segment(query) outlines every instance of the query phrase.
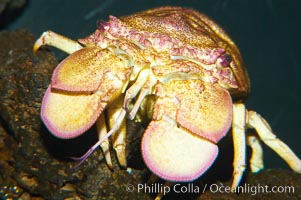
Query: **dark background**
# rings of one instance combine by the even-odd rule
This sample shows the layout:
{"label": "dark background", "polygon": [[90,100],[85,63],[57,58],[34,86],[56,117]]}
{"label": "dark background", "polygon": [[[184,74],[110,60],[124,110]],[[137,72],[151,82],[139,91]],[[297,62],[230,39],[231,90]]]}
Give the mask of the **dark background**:
{"label": "dark background", "polygon": [[[247,108],[256,110],[268,121],[276,134],[295,151],[297,155],[301,156],[301,135],[299,125],[301,125],[300,117],[301,113],[301,52],[300,48],[301,44],[301,1],[293,0],[194,0],[187,1],[174,0],[130,0],[126,1],[110,0],[78,0],[74,1],[68,0],[29,0],[21,14],[3,28],[7,30],[15,30],[21,28],[29,29],[37,38],[44,30],[52,30],[73,39],[84,37],[94,31],[96,21],[100,19],[107,20],[109,15],[120,16],[130,14],[134,12],[165,5],[173,5],[189,7],[193,8],[208,15],[221,25],[229,34],[240,49],[251,80],[251,94],[246,103]],[[265,168],[276,168],[280,167],[287,168],[286,164],[273,152],[265,146]],[[57,58],[62,59],[64,54],[56,52]]]}

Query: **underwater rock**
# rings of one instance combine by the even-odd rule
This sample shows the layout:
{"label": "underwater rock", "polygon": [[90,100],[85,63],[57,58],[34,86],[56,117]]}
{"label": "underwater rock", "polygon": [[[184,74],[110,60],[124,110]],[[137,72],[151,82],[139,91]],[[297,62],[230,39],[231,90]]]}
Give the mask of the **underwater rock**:
{"label": "underwater rock", "polygon": [[[0,123],[0,199],[86,199],[90,200],[99,199],[152,199],[156,196],[154,188],[142,189],[138,192],[138,185],[144,186],[150,174],[142,161],[140,149],[140,141],[143,130],[138,124],[128,123],[127,150],[127,159],[130,170],[119,169],[114,152],[111,151],[114,170],[109,170],[104,160],[100,149],[94,152],[81,166],[74,168],[77,163],[67,158],[82,156],[97,140],[96,130],[94,126],[88,132],[77,138],[69,140],[64,140],[56,138],[50,134],[43,124],[40,118],[40,107],[44,93],[50,82],[51,74],[58,63],[52,52],[44,48],[33,55],[32,50],[34,39],[30,33],[24,30],[20,30],[13,32],[0,32],[0,39]],[[285,170],[265,170],[257,174],[247,173],[242,184],[249,188],[249,192],[237,194],[222,191],[213,192],[217,189],[231,185],[231,162],[221,164],[222,168],[229,165],[229,175],[217,175],[214,170],[208,173],[203,177],[194,182],[194,185],[182,184],[176,189],[171,186],[172,191],[164,199],[169,199],[181,197],[192,199],[244,199],[258,198],[265,199],[280,198],[301,199],[301,175]],[[263,186],[294,186],[294,192],[262,193],[253,194],[250,188],[259,184]],[[211,188],[208,184],[206,191],[203,194],[202,190],[206,184],[206,180],[210,180]],[[164,182],[160,181],[157,186],[162,187]],[[183,186],[183,191],[177,192]]]}
{"label": "underwater rock", "polygon": [[[120,170],[114,159],[114,171],[109,170],[104,161],[100,150],[92,154],[78,169],[73,169],[76,163],[66,159],[66,157],[82,155],[87,149],[97,141],[96,131],[93,129],[82,137],[71,140],[63,140],[53,137],[44,126],[40,118],[40,108],[43,95],[50,82],[50,78],[54,68],[58,63],[52,53],[46,50],[40,50],[34,57],[32,50],[34,39],[32,35],[23,29],[15,32],[4,32],[0,33],[0,42],[1,46],[0,53],[0,109],[1,123],[4,128],[0,128],[0,154],[1,158],[0,163],[0,199],[4,198],[6,194],[15,197],[20,197],[24,195],[35,197],[41,197],[41,199],[62,199],[67,198],[90,199],[109,198],[120,196],[130,199],[137,197],[144,199],[148,198],[147,194],[130,193],[125,190],[127,184],[137,184],[142,181],[142,170],[132,170],[131,175],[124,170]],[[135,142],[128,146],[130,152],[131,146],[135,145],[135,149],[140,149],[139,141]],[[28,194],[22,194],[24,190]]]}

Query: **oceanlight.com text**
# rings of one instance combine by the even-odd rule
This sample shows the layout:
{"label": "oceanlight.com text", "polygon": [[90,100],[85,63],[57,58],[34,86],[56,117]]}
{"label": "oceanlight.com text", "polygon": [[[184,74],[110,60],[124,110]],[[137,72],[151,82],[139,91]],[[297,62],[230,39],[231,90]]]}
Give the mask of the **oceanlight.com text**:
{"label": "oceanlight.com text", "polygon": [[197,194],[204,193],[205,191],[213,193],[246,193],[254,195],[261,193],[267,194],[272,193],[295,193],[295,186],[274,186],[257,184],[257,185],[244,184],[238,187],[233,191],[231,191],[231,187],[219,184],[212,184],[210,185],[206,184],[202,186],[196,185],[192,183],[186,184],[180,184],[178,183],[171,186],[165,185],[161,183],[157,183],[149,185],[145,184],[137,184],[139,185],[128,184],[125,191],[131,192],[146,193],[153,194],[157,193],[161,193],[165,195],[171,192],[185,194],[183,193]]}

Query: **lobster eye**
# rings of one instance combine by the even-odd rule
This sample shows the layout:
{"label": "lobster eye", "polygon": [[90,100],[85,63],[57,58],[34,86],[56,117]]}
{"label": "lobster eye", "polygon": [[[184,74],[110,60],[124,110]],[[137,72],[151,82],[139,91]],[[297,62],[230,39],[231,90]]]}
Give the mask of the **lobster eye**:
{"label": "lobster eye", "polygon": [[225,57],[225,60],[230,63],[232,60],[232,59],[231,55],[227,54]]}
{"label": "lobster eye", "polygon": [[224,54],[220,56],[220,65],[223,67],[225,67],[229,65],[232,60],[232,59],[231,55],[227,54]]}

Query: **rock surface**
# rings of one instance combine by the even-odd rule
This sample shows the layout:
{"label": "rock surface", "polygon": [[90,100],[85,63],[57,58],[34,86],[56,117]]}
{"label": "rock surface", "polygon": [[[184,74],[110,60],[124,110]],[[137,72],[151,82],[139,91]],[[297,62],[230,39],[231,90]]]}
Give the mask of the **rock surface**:
{"label": "rock surface", "polygon": [[[65,157],[74,156],[81,156],[96,140],[96,135],[94,129],[89,132],[82,137],[72,140],[62,140],[55,138],[46,130],[41,121],[39,116],[41,103],[44,92],[50,82],[50,79],[53,69],[58,64],[52,53],[42,50],[38,52],[35,57],[32,52],[33,36],[24,30],[14,32],[2,32],[0,36],[1,49],[0,54],[0,90],[1,94],[0,98],[1,104],[0,108],[1,120],[3,127],[1,130],[1,147],[0,151],[1,159],[1,172],[0,183],[2,190],[12,192],[10,190],[2,189],[6,186],[10,188],[17,187],[18,192],[14,196],[25,196],[39,197],[42,199],[61,199],[75,197],[79,199],[86,199],[111,198],[115,196],[123,196],[129,199],[138,196],[145,199],[148,195],[141,193],[142,194],[127,193],[124,188],[128,183],[137,184],[142,181],[142,171],[133,170],[132,175],[123,170],[119,170],[118,166],[115,162],[116,169],[113,172],[109,170],[102,158],[103,157],[100,151],[96,151],[85,163],[76,170],[70,170],[75,166],[76,162],[71,162]],[[5,196],[4,191],[0,195]]]}
{"label": "rock surface", "polygon": [[[114,170],[109,170],[103,158],[101,151],[97,150],[79,167],[74,169],[76,163],[71,161],[68,157],[81,155],[95,143],[97,139],[95,127],[79,138],[68,140],[57,139],[50,134],[41,122],[39,114],[43,95],[50,82],[50,78],[53,70],[58,63],[53,54],[46,49],[42,49],[34,57],[32,50],[34,39],[32,35],[23,29],[15,32],[0,32],[0,48],[0,123],[0,199],[123,199],[151,199],[155,197],[155,191],[137,192],[138,184],[145,184],[150,174],[143,163],[140,152],[141,126],[129,122],[127,141],[127,156],[128,164],[131,170],[126,171],[119,168],[113,151]],[[266,170],[257,174],[246,174],[243,184],[250,190],[244,193],[236,194],[225,192],[213,192],[217,187],[221,189],[231,184],[231,158],[226,160],[224,156],[228,151],[222,151],[219,160],[205,176],[192,184],[201,191],[180,192],[172,191],[164,199],[171,199],[180,197],[191,199],[249,199],[253,198],[260,199],[301,199],[301,175],[285,170]],[[259,185],[270,188],[274,186],[294,186],[294,192],[260,193],[254,195],[253,188]],[[182,184],[184,191],[190,184]],[[134,186],[134,191],[129,193],[130,187]],[[161,181],[155,186],[163,186]],[[206,186],[206,190],[203,194],[202,189]],[[210,188],[209,183],[214,185]]]}

